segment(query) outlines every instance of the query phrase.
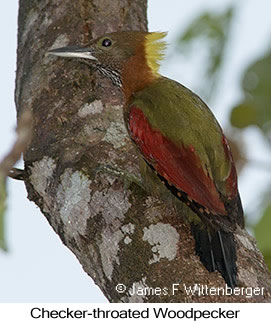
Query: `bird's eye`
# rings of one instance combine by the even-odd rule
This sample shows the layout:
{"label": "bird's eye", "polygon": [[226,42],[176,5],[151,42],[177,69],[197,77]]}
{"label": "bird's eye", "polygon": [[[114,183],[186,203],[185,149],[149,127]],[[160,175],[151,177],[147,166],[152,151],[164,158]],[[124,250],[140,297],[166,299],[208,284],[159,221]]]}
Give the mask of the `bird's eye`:
{"label": "bird's eye", "polygon": [[102,45],[104,47],[110,47],[112,45],[112,41],[109,39],[107,38],[103,40]]}

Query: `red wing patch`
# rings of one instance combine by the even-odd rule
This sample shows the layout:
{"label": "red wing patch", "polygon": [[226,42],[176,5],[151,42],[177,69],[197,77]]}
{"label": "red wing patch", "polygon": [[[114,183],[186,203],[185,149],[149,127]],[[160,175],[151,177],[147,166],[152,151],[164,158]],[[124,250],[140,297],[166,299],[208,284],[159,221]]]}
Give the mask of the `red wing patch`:
{"label": "red wing patch", "polygon": [[179,190],[185,192],[190,198],[211,211],[211,213],[225,215],[227,214],[223,203],[220,199],[220,196],[212,180],[206,172],[202,169],[199,157],[196,155],[194,147],[178,147],[172,142],[156,130],[152,129],[148,121],[141,110],[133,105],[130,111],[128,125],[131,137],[137,145],[145,159],[150,163],[155,170],[171,184],[175,186]]}

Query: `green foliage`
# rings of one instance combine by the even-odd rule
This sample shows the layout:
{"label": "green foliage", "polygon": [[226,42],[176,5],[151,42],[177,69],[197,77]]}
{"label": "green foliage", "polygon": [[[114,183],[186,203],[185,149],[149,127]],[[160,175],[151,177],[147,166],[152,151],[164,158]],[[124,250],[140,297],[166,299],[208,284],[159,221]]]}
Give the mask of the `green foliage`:
{"label": "green foliage", "polygon": [[257,125],[257,120],[258,116],[257,115],[257,111],[253,105],[252,105],[248,102],[244,102],[234,107],[231,113],[231,124],[236,127],[239,128],[244,128],[250,125]]}
{"label": "green foliage", "polygon": [[[230,119],[232,125],[238,128],[243,129],[250,126],[257,126],[268,140],[271,146],[270,134],[271,132],[271,93],[270,89],[271,79],[271,54],[270,50],[267,54],[248,67],[244,74],[242,82],[242,88],[244,97],[241,103],[240,103],[232,109]],[[271,240],[270,236],[271,220],[271,205],[268,206],[264,212],[259,222],[255,226],[255,235],[260,249],[270,270],[271,270]]]}
{"label": "green foliage", "polygon": [[0,172],[0,248],[6,251],[7,250],[4,235],[4,215],[6,208],[6,192],[5,181],[4,177],[3,177]]}
{"label": "green foliage", "polygon": [[244,98],[242,102],[233,108],[231,115],[231,122],[234,127],[243,128],[253,125],[258,126],[265,136],[270,133],[271,127],[271,87],[271,51],[265,57],[260,59],[251,65],[245,72],[242,83],[242,87],[244,94]]}
{"label": "green foliage", "polygon": [[265,210],[263,215],[260,220],[256,225],[254,229],[255,231],[255,236],[258,242],[258,246],[259,248],[262,252],[264,256],[266,262],[270,270],[271,270],[271,246],[270,239],[271,219],[271,203]]}
{"label": "green foliage", "polygon": [[[240,103],[232,109],[230,119],[232,125],[238,128],[243,129],[250,126],[256,126],[260,129],[262,133],[269,141],[266,141],[271,144],[270,136],[271,126],[271,93],[270,89],[271,79],[271,53],[270,50],[267,54],[248,67],[244,74],[242,82],[242,88],[244,97],[241,103]],[[271,204],[264,212],[260,220],[255,227],[255,235],[258,242],[259,249],[260,249],[270,270],[271,270],[271,240],[270,236],[271,220]]]}
{"label": "green foliage", "polygon": [[178,44],[178,48],[181,52],[185,52],[189,55],[191,50],[193,50],[192,46],[195,41],[199,40],[203,40],[202,46],[207,48],[209,56],[207,62],[202,66],[205,67],[206,80],[208,81],[208,86],[204,86],[204,97],[210,98],[213,93],[216,89],[216,85],[220,74],[223,61],[230,28],[234,12],[233,8],[229,8],[224,12],[220,14],[207,12],[198,17],[190,24],[185,32],[179,37]]}

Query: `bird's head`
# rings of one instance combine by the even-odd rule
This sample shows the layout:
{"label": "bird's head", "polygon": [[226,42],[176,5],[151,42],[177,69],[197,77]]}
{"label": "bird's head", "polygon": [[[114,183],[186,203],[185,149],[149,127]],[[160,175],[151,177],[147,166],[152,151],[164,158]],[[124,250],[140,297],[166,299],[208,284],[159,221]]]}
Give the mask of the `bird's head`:
{"label": "bird's head", "polygon": [[83,47],[75,47],[77,46],[64,47],[51,50],[47,53],[59,56],[71,58],[77,58],[94,67],[113,82],[116,86],[125,88],[132,92],[138,90],[139,85],[144,87],[147,82],[159,76],[158,71],[160,62],[163,58],[166,44],[162,39],[165,37],[166,33],[156,32],[151,33],[147,32],[133,31],[118,32],[107,34],[90,42],[89,46]]}

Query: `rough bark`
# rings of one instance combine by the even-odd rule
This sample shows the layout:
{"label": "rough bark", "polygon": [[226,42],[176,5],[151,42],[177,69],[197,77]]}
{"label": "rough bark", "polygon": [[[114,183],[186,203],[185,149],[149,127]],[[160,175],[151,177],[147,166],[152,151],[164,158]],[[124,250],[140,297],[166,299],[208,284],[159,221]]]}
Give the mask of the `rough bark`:
{"label": "rough bark", "polygon": [[[19,116],[23,109],[32,109],[34,130],[31,144],[24,156],[27,177],[25,181],[29,199],[36,203],[64,244],[75,254],[82,266],[111,302],[270,302],[270,275],[254,240],[244,230],[237,233],[239,280],[240,286],[265,288],[263,295],[248,298],[244,296],[198,295],[187,295],[183,284],[192,286],[196,283],[211,286],[224,286],[224,281],[218,273],[209,273],[202,265],[194,252],[194,241],[187,225],[174,209],[146,193],[142,188],[133,183],[127,188],[125,178],[119,175],[120,170],[139,176],[138,164],[139,158],[127,135],[122,118],[121,94],[105,79],[84,65],[72,60],[57,59],[46,55],[47,50],[70,44],[86,44],[94,37],[117,30],[147,30],[146,0],[99,1],[95,0],[63,1],[59,0],[21,0],[19,13],[18,60],[16,87],[16,103]],[[123,291],[117,292],[117,284],[125,284]],[[173,294],[172,285],[179,283],[178,290]],[[138,290],[140,295],[133,295],[133,286]]]}

